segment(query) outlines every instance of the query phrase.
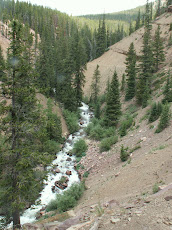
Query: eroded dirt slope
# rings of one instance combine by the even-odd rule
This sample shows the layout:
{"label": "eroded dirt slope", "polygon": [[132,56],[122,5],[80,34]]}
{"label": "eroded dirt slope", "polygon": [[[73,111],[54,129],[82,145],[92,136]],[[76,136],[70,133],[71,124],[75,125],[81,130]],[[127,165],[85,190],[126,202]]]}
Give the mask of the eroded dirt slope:
{"label": "eroded dirt slope", "polygon": [[[84,88],[84,94],[88,96],[90,96],[90,87],[92,80],[93,74],[95,70],[97,65],[99,65],[100,75],[101,73],[100,86],[100,90],[102,94],[105,91],[107,84],[108,79],[111,79],[114,72],[116,70],[118,74],[119,80],[121,81],[122,74],[125,73],[126,64],[125,66],[126,52],[127,54],[128,50],[131,43],[132,41],[134,44],[135,49],[138,56],[142,53],[141,52],[143,41],[144,28],[140,28],[129,36],[124,38],[124,39],[110,47],[109,46],[109,51],[108,51],[100,57],[87,64],[87,69],[85,73],[86,78],[86,82]],[[165,47],[166,55],[166,65],[168,66],[172,61],[172,46],[171,48],[167,47],[168,40],[170,36],[169,27],[170,29],[170,24],[172,21],[172,15],[171,13],[165,14],[158,18],[153,22],[152,27],[152,34],[154,35],[158,25],[160,25],[162,34],[161,35],[163,38]]]}

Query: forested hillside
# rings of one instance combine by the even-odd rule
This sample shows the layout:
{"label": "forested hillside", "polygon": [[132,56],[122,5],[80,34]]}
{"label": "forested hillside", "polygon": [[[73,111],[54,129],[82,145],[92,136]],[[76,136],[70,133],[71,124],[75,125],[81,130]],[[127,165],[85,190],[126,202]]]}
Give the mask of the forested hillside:
{"label": "forested hillside", "polygon": [[[33,5],[29,3],[9,0],[7,1],[0,0],[0,18],[2,22],[9,25],[10,21],[14,18],[23,23],[34,31],[35,37],[34,50],[35,48],[36,69],[38,74],[37,79],[37,83],[42,92],[46,93],[48,95],[55,96],[59,101],[63,102],[65,107],[71,110],[76,110],[78,104],[81,99],[82,88],[84,81],[78,82],[77,78],[84,71],[86,62],[87,62],[102,55],[109,46],[122,39],[127,33],[122,24],[119,24],[117,28],[109,28],[106,24],[106,19],[102,18],[97,26],[93,31],[90,25],[85,23],[81,26],[79,26],[75,19],[59,12],[51,9]],[[1,31],[7,38],[8,34],[8,30],[4,29],[2,25]],[[63,94],[68,91],[69,95]],[[65,102],[70,99],[70,103]],[[77,100],[77,104],[73,103]]]}

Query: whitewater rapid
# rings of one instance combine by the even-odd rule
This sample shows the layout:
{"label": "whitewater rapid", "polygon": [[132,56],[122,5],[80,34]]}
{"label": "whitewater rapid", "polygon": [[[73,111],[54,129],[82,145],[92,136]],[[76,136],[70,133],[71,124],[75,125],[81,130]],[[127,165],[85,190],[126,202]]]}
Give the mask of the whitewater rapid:
{"label": "whitewater rapid", "polygon": [[[30,223],[34,222],[36,219],[36,214],[43,208],[53,199],[55,199],[57,193],[59,194],[63,193],[64,190],[58,189],[56,186],[56,192],[52,192],[52,186],[54,186],[56,180],[57,182],[62,176],[66,176],[66,172],[67,170],[71,171],[72,175],[68,176],[69,181],[68,182],[68,186],[65,190],[69,188],[72,184],[80,181],[79,178],[77,171],[74,169],[75,161],[75,156],[70,156],[71,160],[69,161],[68,162],[69,157],[67,154],[71,150],[73,149],[74,143],[85,136],[84,128],[89,124],[91,117],[93,117],[93,113],[90,111],[88,105],[84,104],[83,102],[81,107],[79,107],[80,113],[80,120],[78,123],[80,127],[79,131],[74,133],[74,134],[69,135],[69,136],[66,141],[62,150],[61,150],[57,153],[57,157],[52,163],[50,167],[48,167],[49,173],[47,179],[44,183],[45,184],[44,188],[40,194],[40,198],[35,202],[35,204],[25,211],[21,217],[21,224]],[[60,173],[55,174],[52,172],[55,166],[60,170]]]}

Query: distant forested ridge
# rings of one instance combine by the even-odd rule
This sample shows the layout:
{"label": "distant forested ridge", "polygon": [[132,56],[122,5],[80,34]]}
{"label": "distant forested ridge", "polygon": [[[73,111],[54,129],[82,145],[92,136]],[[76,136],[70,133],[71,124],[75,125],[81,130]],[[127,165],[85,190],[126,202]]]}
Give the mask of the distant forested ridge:
{"label": "distant forested ridge", "polygon": [[[130,23],[130,21],[136,21],[139,9],[142,12],[140,13],[144,13],[145,6],[139,6],[134,9],[128,10],[112,13],[106,13],[105,16],[106,16],[106,20],[110,20],[123,21]],[[98,19],[103,18],[103,14],[90,14],[86,15],[82,15],[78,17],[82,17],[87,18],[93,20],[94,20]]]}

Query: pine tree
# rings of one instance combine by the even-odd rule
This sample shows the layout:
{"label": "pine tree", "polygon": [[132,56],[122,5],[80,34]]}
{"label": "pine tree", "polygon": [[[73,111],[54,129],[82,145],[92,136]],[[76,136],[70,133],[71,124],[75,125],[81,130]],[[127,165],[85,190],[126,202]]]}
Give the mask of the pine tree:
{"label": "pine tree", "polygon": [[157,3],[157,7],[155,15],[155,18],[160,16],[161,14],[161,0],[158,0]]}
{"label": "pine tree", "polygon": [[121,89],[121,90],[123,93],[126,87],[126,78],[124,73],[122,76]]}
{"label": "pine tree", "polygon": [[120,101],[119,88],[119,84],[118,79],[117,72],[115,71],[112,79],[108,93],[107,92],[106,104],[105,121],[106,125],[111,126],[117,125],[119,118],[121,114],[121,106]]}
{"label": "pine tree", "polygon": [[86,69],[86,57],[84,52],[85,48],[83,44],[82,40],[79,36],[78,32],[76,33],[75,42],[75,47],[73,48],[77,49],[75,51],[75,66],[74,77],[73,84],[75,92],[76,100],[76,104],[77,106],[81,106],[82,97],[83,91],[83,87],[85,83],[85,77],[84,72]]}
{"label": "pine tree", "polygon": [[131,43],[127,54],[126,63],[125,62],[126,66],[127,83],[126,94],[125,99],[128,100],[132,99],[135,95],[136,87],[136,53],[134,49],[134,45],[135,44]]}
{"label": "pine tree", "polygon": [[91,87],[91,97],[95,105],[97,102],[100,89],[100,85],[99,87],[100,81],[100,76],[99,65],[97,65],[95,70],[93,76]]}
{"label": "pine tree", "polygon": [[[23,34],[23,26],[16,21],[12,21],[12,28],[10,33],[11,39],[11,43],[8,51],[7,70],[7,76],[2,85],[2,94],[4,95],[4,99],[0,105],[1,118],[0,123],[0,131],[3,138],[3,143],[0,147],[1,164],[0,165],[1,176],[0,181],[0,187],[2,188],[2,192],[0,195],[0,200],[1,206],[5,212],[5,216],[8,222],[12,216],[13,224],[13,229],[17,229],[20,228],[20,212],[24,210],[27,205],[35,201],[39,194],[42,184],[43,175],[37,178],[35,169],[37,165],[41,163],[45,164],[46,155],[41,151],[43,143],[46,137],[45,128],[45,120],[40,113],[36,98],[36,91],[34,87],[34,71],[31,64],[31,44],[24,39]],[[6,98],[8,98],[11,103],[6,106]]]}
{"label": "pine tree", "polygon": [[147,81],[146,84],[143,86],[144,90],[143,96],[142,99],[142,108],[145,108],[147,106],[149,97],[150,97],[150,91],[149,86]]}
{"label": "pine tree", "polygon": [[155,132],[158,133],[162,131],[166,128],[168,127],[171,117],[170,111],[170,107],[168,103],[166,103],[163,107],[159,123],[157,128]]}
{"label": "pine tree", "polygon": [[153,122],[157,120],[161,114],[162,110],[162,105],[159,101],[157,104],[155,101],[151,107],[151,109],[149,118],[149,122]]}
{"label": "pine tree", "polygon": [[128,148],[124,148],[123,144],[121,147],[120,154],[120,158],[122,162],[127,161],[127,160],[129,156],[128,151],[127,152]]}
{"label": "pine tree", "polygon": [[99,22],[99,26],[96,37],[96,57],[98,57],[102,55],[105,51],[105,50],[107,47],[106,32],[105,19],[105,15],[103,15],[103,19],[102,23],[100,19]]}
{"label": "pine tree", "polygon": [[0,48],[0,81],[3,81],[4,79],[5,71],[4,73],[5,67],[5,63],[4,58],[2,52],[1,45]]}
{"label": "pine tree", "polygon": [[147,98],[148,100],[149,96],[150,95],[146,95],[148,92],[145,92],[145,90],[149,89],[149,94],[150,94],[151,90],[150,84],[153,71],[153,58],[152,41],[151,36],[150,13],[149,3],[148,0],[146,5],[145,24],[145,30],[143,40],[142,56],[141,57],[140,69],[139,80],[137,86],[137,92],[136,97],[137,95],[137,100],[138,104],[142,105],[143,101],[143,96],[144,98],[144,107],[146,103],[145,99]]}
{"label": "pine tree", "polygon": [[139,29],[141,25],[141,21],[140,8],[138,14],[136,21],[135,30]]}
{"label": "pine tree", "polygon": [[172,82],[170,74],[170,72],[169,70],[166,83],[164,93],[163,91],[164,96],[163,103],[170,102],[172,102]]}
{"label": "pine tree", "polygon": [[130,22],[129,31],[129,35],[131,35],[134,31],[132,24],[132,22]]}
{"label": "pine tree", "polygon": [[163,63],[165,61],[165,57],[164,50],[163,42],[160,36],[161,32],[160,31],[160,27],[158,24],[158,27],[155,33],[155,36],[153,44],[153,49],[154,63],[154,67],[155,71],[158,71],[159,67],[159,65]]}

